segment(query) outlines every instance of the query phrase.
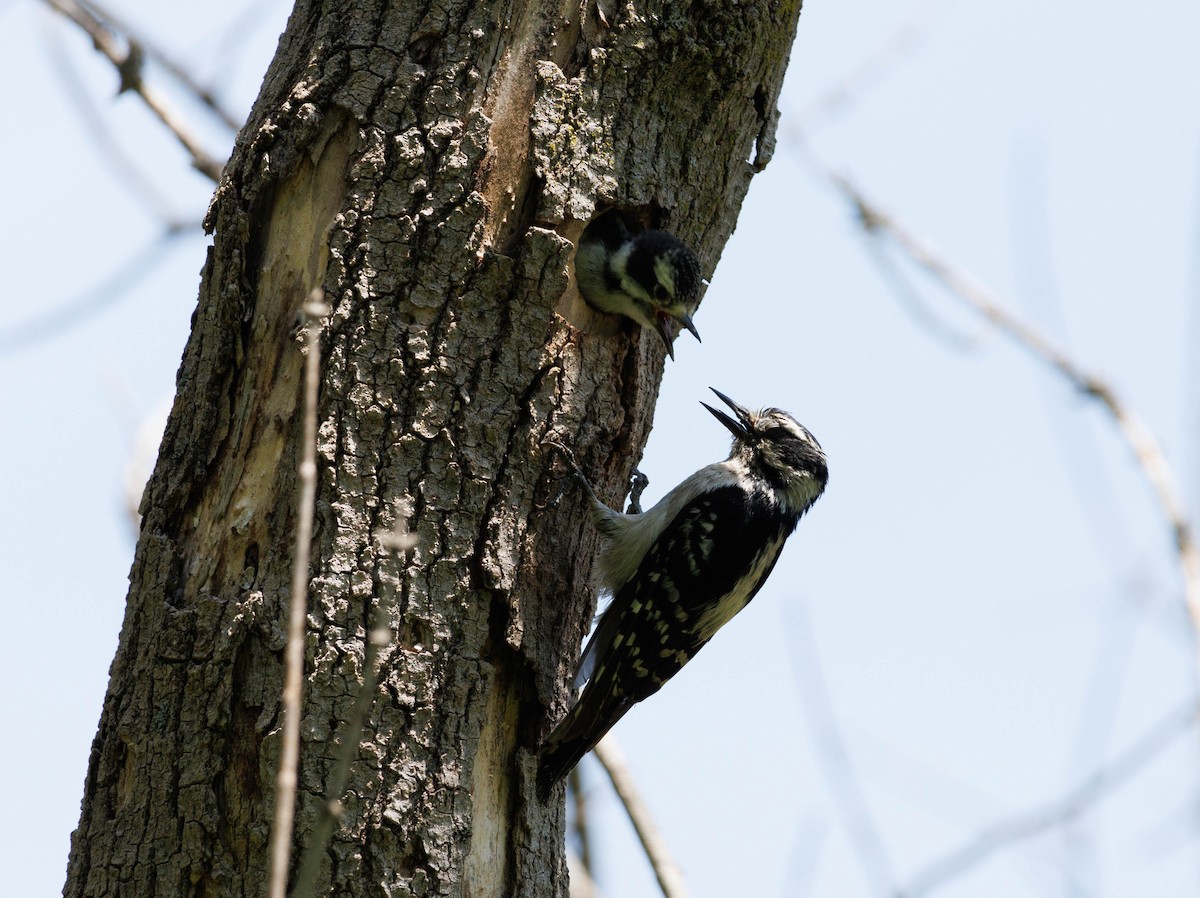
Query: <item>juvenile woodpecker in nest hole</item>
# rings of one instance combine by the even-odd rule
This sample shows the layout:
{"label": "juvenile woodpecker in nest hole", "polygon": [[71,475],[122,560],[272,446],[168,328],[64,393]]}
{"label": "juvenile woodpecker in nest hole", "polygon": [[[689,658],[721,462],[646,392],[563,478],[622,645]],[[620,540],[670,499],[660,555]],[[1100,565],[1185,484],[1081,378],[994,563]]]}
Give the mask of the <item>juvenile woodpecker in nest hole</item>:
{"label": "juvenile woodpecker in nest hole", "polygon": [[597,218],[582,234],[575,257],[576,282],[585,301],[598,311],[625,316],[660,335],[672,360],[677,326],[681,326],[700,339],[691,317],[698,303],[701,278],[699,262],[690,248],[672,234],[658,230],[637,231],[619,212],[609,211]]}

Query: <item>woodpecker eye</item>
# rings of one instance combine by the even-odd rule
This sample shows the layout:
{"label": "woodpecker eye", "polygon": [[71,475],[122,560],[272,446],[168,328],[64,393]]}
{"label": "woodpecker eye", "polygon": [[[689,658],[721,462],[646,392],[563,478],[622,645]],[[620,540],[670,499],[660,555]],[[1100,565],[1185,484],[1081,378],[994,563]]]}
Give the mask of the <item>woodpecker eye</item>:
{"label": "woodpecker eye", "polygon": [[657,300],[666,300],[670,298],[670,294],[666,287],[660,283],[654,287],[654,295]]}

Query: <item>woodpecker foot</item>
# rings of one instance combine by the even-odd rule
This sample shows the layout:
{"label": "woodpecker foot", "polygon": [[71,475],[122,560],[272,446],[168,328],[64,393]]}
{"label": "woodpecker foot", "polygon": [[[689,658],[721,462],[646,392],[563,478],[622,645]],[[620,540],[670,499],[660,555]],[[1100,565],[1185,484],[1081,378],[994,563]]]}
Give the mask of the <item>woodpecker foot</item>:
{"label": "woodpecker foot", "polygon": [[635,468],[631,474],[630,479],[629,504],[626,514],[642,514],[642,509],[640,502],[643,493],[649,484],[649,478],[642,472]]}
{"label": "woodpecker foot", "polygon": [[[595,498],[593,488],[578,464],[571,450],[553,438],[547,438],[542,441],[542,445],[556,449],[563,457],[571,469],[571,475],[580,482],[590,497]],[[555,493],[551,498],[542,508],[547,509],[555,507],[561,500],[566,491],[569,482],[569,478],[564,477],[560,483]]]}

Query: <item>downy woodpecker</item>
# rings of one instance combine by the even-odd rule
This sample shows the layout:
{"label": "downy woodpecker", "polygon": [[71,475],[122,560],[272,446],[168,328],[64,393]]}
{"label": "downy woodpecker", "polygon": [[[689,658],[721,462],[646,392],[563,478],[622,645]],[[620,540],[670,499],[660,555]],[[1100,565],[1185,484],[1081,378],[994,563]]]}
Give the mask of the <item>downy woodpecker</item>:
{"label": "downy woodpecker", "polygon": [[596,585],[613,598],[582,654],[575,681],[576,688],[587,682],[579,699],[539,748],[538,793],[545,801],[551,790],[633,705],[656,692],[753,598],[768,577],[789,534],[827,486],[827,463],[823,450],[810,432],[784,411],[772,408],[753,413],[714,389],[735,417],[702,403],[735,437],[729,458],[696,471],[643,514],[622,514],[601,503],[567,449],[552,442],[566,457],[589,496],[596,525],[606,540],[597,561]]}
{"label": "downy woodpecker", "polygon": [[699,263],[693,252],[680,240],[667,232],[654,230],[636,232],[620,213],[611,210],[597,218],[582,234],[575,257],[576,280],[581,294],[589,305],[604,313],[623,315],[652,330],[661,337],[671,358],[677,323],[700,339],[691,317],[698,303],[701,280]]}

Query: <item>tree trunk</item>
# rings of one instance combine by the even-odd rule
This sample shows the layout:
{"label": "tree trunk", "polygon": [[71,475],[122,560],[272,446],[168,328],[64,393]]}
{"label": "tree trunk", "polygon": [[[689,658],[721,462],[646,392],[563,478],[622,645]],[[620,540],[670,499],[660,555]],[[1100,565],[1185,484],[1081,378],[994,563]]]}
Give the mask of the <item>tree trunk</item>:
{"label": "tree trunk", "polygon": [[[589,2],[299,3],[209,212],[214,238],[157,468],[147,490],[122,635],[92,753],[65,896],[264,896],[281,718],[282,658],[294,533],[302,367],[297,310],[316,286],[333,308],[323,337],[318,446],[319,488],[313,537],[296,839],[299,853],[323,810],[327,778],[362,676],[364,645],[378,606],[393,631],[336,832],[317,884],[340,895],[564,895],[563,803],[535,800],[532,751],[565,705],[578,646],[593,607],[587,577],[596,539],[578,491],[545,511],[559,467],[540,443],[551,432],[571,444],[603,494],[616,503],[646,440],[665,355],[657,337],[588,310],[570,281],[573,242],[597,210],[616,205],[691,242],[710,274],[755,170],[766,162],[773,139],[776,100],[799,12],[799,0],[626,4],[602,14]],[[411,497],[416,549],[397,559],[373,535],[395,524],[400,497]]]}

